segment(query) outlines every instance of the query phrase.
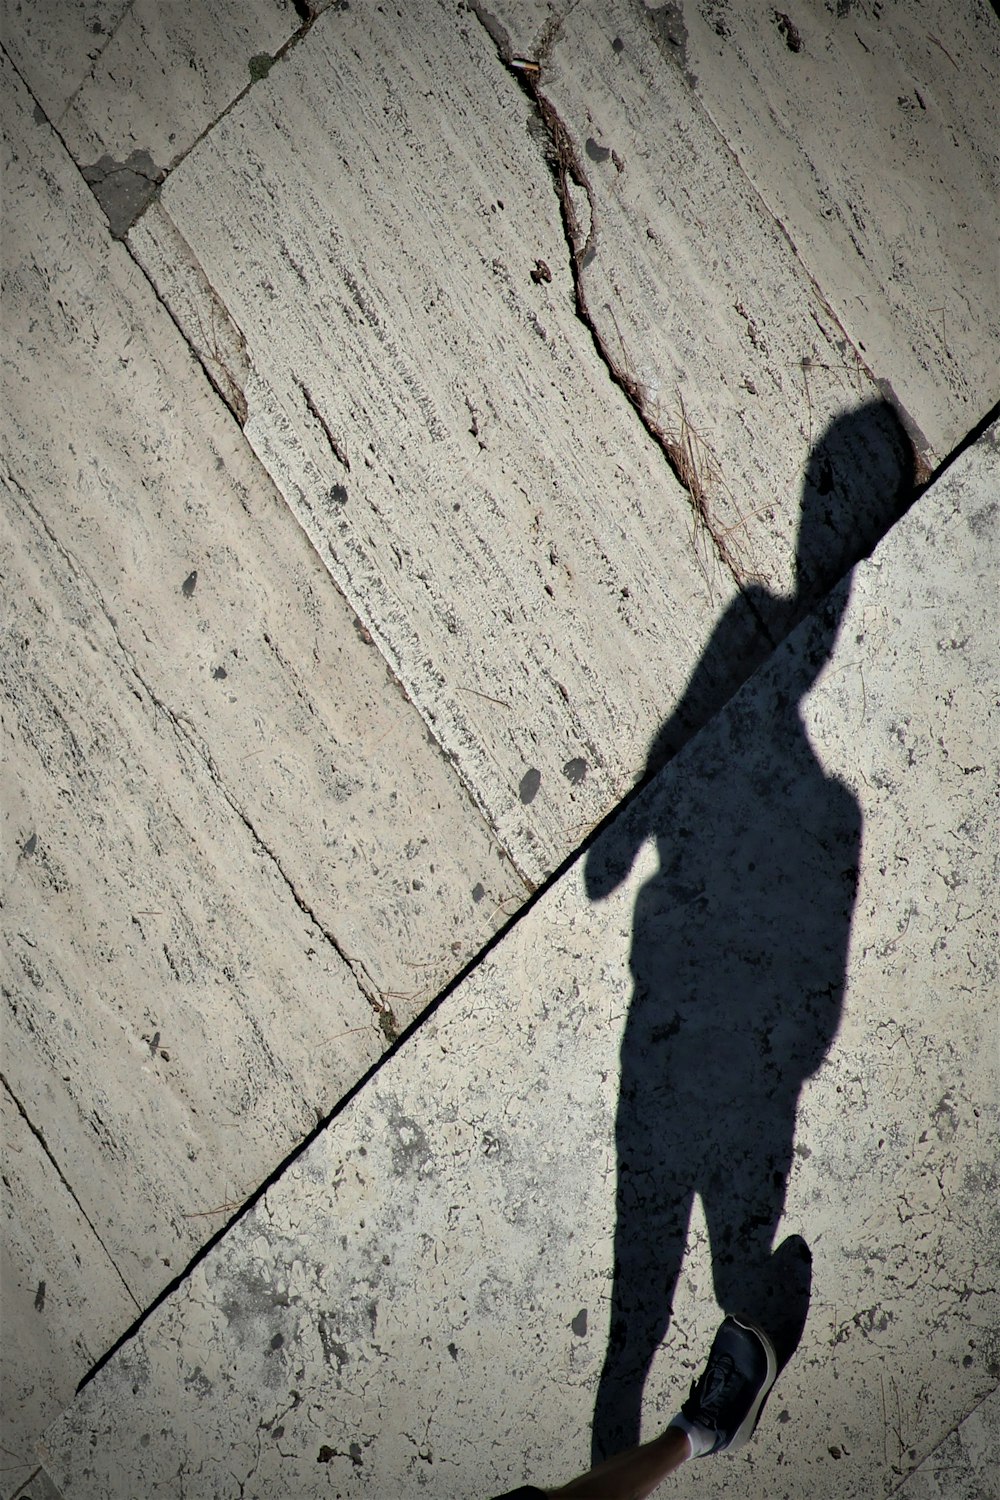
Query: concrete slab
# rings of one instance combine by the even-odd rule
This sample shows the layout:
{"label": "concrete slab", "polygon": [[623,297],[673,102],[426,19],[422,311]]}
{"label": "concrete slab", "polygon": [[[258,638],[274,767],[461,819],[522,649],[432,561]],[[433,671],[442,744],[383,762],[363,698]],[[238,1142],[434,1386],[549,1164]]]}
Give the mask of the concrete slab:
{"label": "concrete slab", "polygon": [[[70,1367],[87,1371],[107,1348],[108,1327],[126,1328],[141,1310],[123,1282],[107,1250],[64,1183],[39,1138],[23,1116],[7,1086],[0,1077],[0,1107],[4,1162],[0,1185],[2,1232],[0,1239],[0,1325],[3,1329],[3,1362],[0,1371],[0,1493],[8,1495],[30,1477],[38,1465],[33,1442],[73,1393],[73,1384],[63,1379],[54,1391],[49,1372]],[[46,1215],[36,1212],[40,1201],[49,1206]]]}
{"label": "concrete slab", "polygon": [[897,1492],[901,1500],[991,1500],[1000,1490],[1000,1387],[998,1387],[929,1455]]}
{"label": "concrete slab", "polygon": [[699,102],[711,117],[868,364],[880,379],[887,380],[937,453],[949,452],[994,398],[997,389],[995,349],[1000,338],[1000,253],[992,210],[1000,192],[1000,16],[976,0],[935,0],[917,8],[897,3],[867,8],[850,2],[823,7],[799,3],[771,12],[766,25],[750,9],[701,1],[683,6],[682,38],[670,40],[681,7],[666,6],[659,14],[663,53],[688,73]]}
{"label": "concrete slab", "polygon": [[[724,482],[712,497],[723,526],[734,524],[726,505],[734,501],[747,523],[737,533],[750,568],[767,567],[768,514],[759,507],[793,483],[779,439],[790,421],[819,432],[837,395],[870,378],[893,391],[934,457],[948,453],[996,398],[994,349],[1000,336],[1000,257],[992,211],[1000,189],[1000,25],[986,4],[934,0],[920,7],[793,4],[770,11],[716,4],[584,0],[557,13],[543,0],[501,0],[475,9],[497,30],[504,50],[542,60],[537,89],[564,130],[580,177],[582,285],[599,338],[642,386],[647,409],[676,432],[678,391],[692,422],[715,455]],[[702,315],[696,314],[680,286],[702,292]]]}
{"label": "concrete slab", "polygon": [[[8,1205],[3,1368],[6,1446],[24,1452],[98,1356],[167,1283],[522,901],[527,890],[318,559],[125,248],[113,243],[73,164],[6,62],[2,79],[5,193],[19,210],[4,219],[3,504],[0,517],[2,750],[4,1073],[9,1090],[49,1153],[49,1169],[26,1175]],[[79,1263],[58,1247],[78,1243]]]}
{"label": "concrete slab", "polygon": [[11,59],[89,182],[115,234],[122,235],[148,202],[168,171],[243,92],[265,75],[275,58],[323,4],[274,0],[117,0],[95,5],[51,0],[38,6],[4,0],[2,41]]}
{"label": "concrete slab", "polygon": [[[722,403],[740,486],[730,511],[709,511],[678,485],[660,443],[639,419],[580,316],[573,267],[540,119],[475,15],[428,4],[401,37],[395,16],[376,8],[328,11],[168,178],[155,209],[130,232],[129,244],[234,404],[248,438],[525,876],[534,881],[550,871],[633,780],[666,703],[677,698],[718,617],[752,577],[781,588],[790,576],[796,497],[810,448],[805,393],[791,412],[784,373],[768,387],[781,396],[752,435],[723,392],[749,341],[716,255],[704,261],[678,228],[687,270],[671,293],[699,351],[699,402]],[[689,178],[715,183],[733,256],[752,254],[763,298],[779,302],[783,344],[754,357],[782,372],[795,349],[840,368],[842,334],[707,125],[685,156]],[[772,620],[731,613],[730,688],[744,676],[767,636],[786,628],[787,605],[771,590]],[[846,377],[816,382],[811,409],[814,424],[876,390],[853,364]],[[843,571],[845,547],[861,548],[854,504],[852,531],[828,536],[803,568],[815,592]],[[731,535],[753,510],[768,540],[745,554]],[[718,311],[720,334],[706,336],[704,320]]]}
{"label": "concrete slab", "polygon": [[[652,1432],[674,1413],[719,1316],[716,1300],[773,1309],[768,1288],[806,1304],[806,1267],[792,1234],[812,1248],[811,1302],[800,1344],[747,1451],[677,1475],[678,1495],[878,1498],[892,1493],[996,1386],[1000,1369],[997,1188],[998,1026],[996,609],[1000,564],[996,525],[1000,429],[994,428],[951,468],[875,552],[517,925],[92,1381],[45,1441],[45,1469],[70,1500],[178,1493],[197,1496],[486,1494],[522,1480],[555,1484],[586,1465],[602,1368],[597,1423],[609,1441],[638,1421]],[[609,1332],[627,1312],[630,1365],[605,1360]],[[647,1376],[644,1340],[667,1334]]]}

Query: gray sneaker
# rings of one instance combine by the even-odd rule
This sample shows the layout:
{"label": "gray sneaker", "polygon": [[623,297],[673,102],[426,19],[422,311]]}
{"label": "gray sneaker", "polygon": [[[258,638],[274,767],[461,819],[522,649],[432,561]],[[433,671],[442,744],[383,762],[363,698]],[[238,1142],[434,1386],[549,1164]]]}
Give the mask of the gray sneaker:
{"label": "gray sneaker", "polygon": [[716,1432],[716,1441],[707,1452],[735,1451],[748,1441],[757,1423],[763,1403],[774,1382],[777,1370],[777,1359],[770,1341],[760,1329],[729,1316],[724,1320],[715,1337],[705,1370],[697,1382],[693,1383],[689,1397],[680,1410],[682,1415],[689,1421]]}

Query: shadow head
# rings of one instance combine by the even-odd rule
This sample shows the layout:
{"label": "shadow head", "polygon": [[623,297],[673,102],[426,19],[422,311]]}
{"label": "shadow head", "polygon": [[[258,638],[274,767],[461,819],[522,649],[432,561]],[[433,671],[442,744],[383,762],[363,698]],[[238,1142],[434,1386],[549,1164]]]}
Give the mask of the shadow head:
{"label": "shadow head", "polygon": [[879,399],[843,413],[831,422],[810,450],[803,482],[795,562],[795,595],[791,601],[790,628],[815,608],[833,586],[820,613],[827,626],[827,652],[832,648],[849,594],[849,580],[841,586],[857,563],[867,556],[908,508],[915,496],[916,466],[913,443],[893,405]]}

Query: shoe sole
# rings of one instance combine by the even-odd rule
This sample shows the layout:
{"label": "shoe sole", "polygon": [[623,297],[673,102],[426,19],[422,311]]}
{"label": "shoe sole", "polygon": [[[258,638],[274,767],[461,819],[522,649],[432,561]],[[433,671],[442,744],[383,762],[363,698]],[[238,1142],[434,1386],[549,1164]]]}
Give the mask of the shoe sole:
{"label": "shoe sole", "polygon": [[775,1381],[777,1372],[777,1358],[775,1350],[768,1336],[758,1326],[741,1319],[733,1318],[739,1326],[755,1335],[761,1344],[765,1353],[767,1364],[766,1374],[758,1394],[746,1417],[730,1441],[722,1451],[732,1453],[746,1444],[751,1438],[756,1427],[765,1401]]}

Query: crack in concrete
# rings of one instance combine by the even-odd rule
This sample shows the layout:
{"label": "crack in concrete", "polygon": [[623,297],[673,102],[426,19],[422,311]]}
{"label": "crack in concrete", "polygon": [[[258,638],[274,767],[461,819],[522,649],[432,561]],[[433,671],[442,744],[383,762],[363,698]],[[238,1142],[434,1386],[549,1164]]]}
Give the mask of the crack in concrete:
{"label": "crack in concrete", "polygon": [[[247,338],[213,286],[190,244],[161,202],[150,226],[147,219],[147,231],[157,250],[185,283],[186,297],[162,291],[152,270],[148,269],[136,247],[127,239],[123,242],[134,264],[149,286],[157,302],[169,318],[210,382],[243,430],[250,412],[245,392],[252,366]],[[169,237],[169,246],[162,242]]]}
{"label": "crack in concrete", "polygon": [[176,711],[161,699],[141,671],[131,650],[120,637],[115,620],[106,607],[100,589],[86,570],[58,538],[27,492],[4,464],[0,476],[15,489],[74,576],[85,584],[109,627],[123,659],[150,702],[164,717],[177,737],[200,758],[215,785],[232,811],[244,826],[254,845],[272,864],[295,903],[352,974],[359,989],[379,1019],[380,1027],[391,1042],[388,1029],[395,1029],[395,1019],[391,1009],[361,960],[350,955],[297,888],[278,856],[269,846],[228,787],[194,721],[186,714]]}
{"label": "crack in concrete", "polygon": [[334,435],[322,412],[316,403],[311,391],[301,379],[297,379],[296,383],[305,403],[306,408],[310,416],[320,427],[323,432],[330,449],[335,458],[349,474],[351,466],[345,451]]}
{"label": "crack in concrete", "polygon": [[40,1127],[36,1126],[6,1076],[0,1071],[0,1082],[30,1132],[37,1142],[78,1211],[107,1257],[133,1305],[141,1312],[141,1306],[103,1239],[61,1168]]}
{"label": "crack in concrete", "polygon": [[63,106],[58,117],[60,124],[66,118],[86,84],[93,79],[97,68],[104,54],[113,41],[124,22],[135,6],[137,0],[128,0],[109,32],[105,34],[103,43],[96,55],[91,61],[91,65]]}
{"label": "crack in concrete", "polygon": [[[248,93],[266,79],[275,65],[279,62],[301,42],[323,11],[309,6],[309,16],[302,23],[272,55],[260,54],[261,58],[269,56],[268,66],[252,70],[250,81],[211,120],[192,141],[172,158],[163,172],[163,180],[180,165],[223,120],[241,103]],[[293,4],[297,15],[303,15],[299,4]],[[323,9],[337,8],[336,0]]]}
{"label": "crack in concrete", "polygon": [[[611,379],[627,399],[648,437],[653,441],[687,495],[693,511],[696,529],[709,537],[718,560],[744,597],[766,640],[774,639],[746,591],[747,582],[725,536],[713,526],[700,456],[682,404],[681,436],[673,438],[647,410],[644,390],[629,369],[612,355],[589,308],[583,272],[596,253],[597,219],[595,195],[564,120],[541,89],[542,71],[561,28],[577,0],[560,16],[550,18],[540,38],[537,56],[531,60],[517,59],[511,49],[509,34],[478,0],[467,0],[467,5],[491,39],[504,66],[532,102],[549,144],[545,157],[553,175],[571,269],[576,316],[589,335],[595,350]],[[584,229],[578,204],[586,201],[588,223]]]}

